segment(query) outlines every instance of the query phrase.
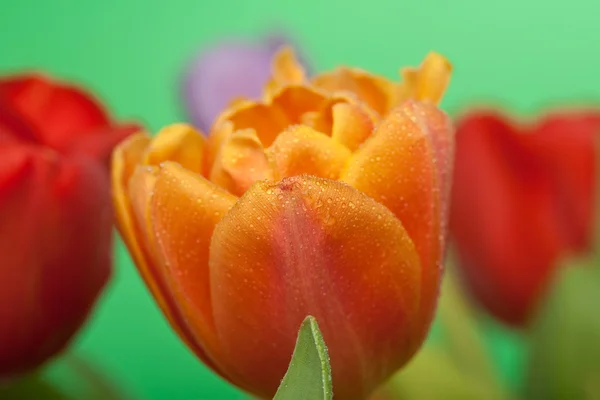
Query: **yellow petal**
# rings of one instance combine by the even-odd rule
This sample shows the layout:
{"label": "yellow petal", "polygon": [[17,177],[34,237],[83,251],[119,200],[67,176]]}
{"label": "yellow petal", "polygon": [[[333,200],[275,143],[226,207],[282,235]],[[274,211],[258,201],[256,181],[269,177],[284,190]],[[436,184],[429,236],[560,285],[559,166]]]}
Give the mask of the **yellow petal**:
{"label": "yellow petal", "polygon": [[[307,314],[315,316],[321,329],[331,357],[334,387],[338,398],[365,398],[370,391],[407,361],[407,354],[414,352],[408,343],[421,342],[412,337],[420,329],[414,325],[420,293],[420,265],[413,243],[399,221],[382,205],[356,190],[340,182],[309,176],[298,176],[273,184],[258,182],[246,193],[215,228],[210,251],[211,290],[216,328],[219,332],[226,357],[235,361],[234,369],[255,393],[270,398],[274,393],[287,367],[300,324]],[[265,342],[273,351],[264,351]]]}
{"label": "yellow petal", "polygon": [[359,99],[367,104],[376,112],[381,116],[385,115],[395,103],[396,90],[395,85],[384,77],[378,76],[359,69],[351,69],[343,67],[337,69],[332,72],[319,75],[313,78],[314,85],[327,91],[333,93],[341,91],[348,91],[354,93]]}
{"label": "yellow petal", "polygon": [[337,103],[332,108],[332,122],[331,137],[352,151],[355,151],[371,134],[374,128],[375,122],[363,108],[356,104],[342,103]]}
{"label": "yellow petal", "polygon": [[279,107],[287,116],[289,125],[300,123],[302,119],[302,115],[308,112],[319,111],[327,99],[326,95],[314,88],[306,86],[286,86],[276,93],[273,97],[272,102],[275,107]]}
{"label": "yellow petal", "polygon": [[223,144],[234,131],[234,126],[232,122],[226,119],[216,121],[212,128],[210,135],[207,141],[207,145],[205,151],[204,164],[203,171],[205,176],[209,176],[217,156]]}
{"label": "yellow petal", "polygon": [[223,143],[214,163],[210,176],[211,181],[236,195],[242,195],[256,180],[273,179],[273,172],[270,165],[261,142],[253,129],[245,129],[233,132]]}
{"label": "yellow petal", "polygon": [[253,101],[250,98],[241,96],[237,96],[239,97],[235,97],[229,101],[227,108],[238,108]]}
{"label": "yellow petal", "polygon": [[157,174],[149,211],[150,221],[155,242],[164,262],[157,265],[159,274],[167,283],[169,294],[194,338],[209,359],[224,371],[228,369],[219,355],[219,347],[214,327],[209,286],[208,265],[209,244],[215,225],[234,204],[237,198],[200,176],[186,170],[179,165],[171,162],[164,162]]}
{"label": "yellow petal", "polygon": [[305,78],[305,71],[303,67],[299,62],[292,47],[290,46],[284,46],[275,54],[273,62],[273,78],[277,81],[284,84],[298,84],[303,82]]}
{"label": "yellow petal", "polygon": [[353,93],[347,92],[337,92],[325,100],[318,111],[311,111],[303,114],[300,123],[309,126],[318,131],[335,137],[335,139],[353,151],[371,134],[374,125],[378,122],[379,118],[376,112],[356,97]]}
{"label": "yellow petal", "polygon": [[158,165],[162,162],[168,160],[177,162],[186,168],[194,172],[201,173],[203,168],[203,157],[205,142],[204,137],[190,125],[186,124],[173,124],[162,129],[152,140],[146,150],[143,159],[143,163],[147,165]]}
{"label": "yellow petal", "polygon": [[268,157],[272,161],[277,172],[277,179],[298,175],[305,174],[331,179],[337,179],[351,154],[350,150],[326,135],[316,131],[309,127],[301,125],[296,125],[283,132],[266,152]]}
{"label": "yellow petal", "polygon": [[267,101],[283,86],[303,83],[305,79],[305,71],[303,67],[299,62],[296,57],[292,47],[288,46],[284,46],[274,56],[272,64],[272,77],[265,87],[265,97]]}
{"label": "yellow petal", "polygon": [[452,66],[446,58],[436,52],[432,52],[427,55],[422,64],[418,69],[408,68],[401,71],[404,81],[404,98],[413,98],[419,100],[428,100],[434,103],[438,103],[441,99],[449,83],[452,70]]}
{"label": "yellow petal", "polygon": [[263,146],[268,146],[274,141],[278,134],[284,130],[290,123],[289,119],[283,109],[277,105],[273,104],[269,105],[261,103],[247,103],[230,114],[226,119],[232,123],[232,131],[248,129],[254,129]]}

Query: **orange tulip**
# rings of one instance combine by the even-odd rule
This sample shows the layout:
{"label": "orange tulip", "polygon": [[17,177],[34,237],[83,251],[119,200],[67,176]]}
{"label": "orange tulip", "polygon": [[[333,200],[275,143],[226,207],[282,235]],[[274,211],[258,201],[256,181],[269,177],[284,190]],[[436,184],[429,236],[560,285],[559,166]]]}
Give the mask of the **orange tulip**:
{"label": "orange tulip", "polygon": [[451,67],[442,56],[431,54],[420,69],[406,72],[409,81],[399,85],[361,71],[345,69],[308,80],[288,49],[276,55],[272,80],[267,84],[263,101],[237,100],[218,117],[207,140],[187,124],[170,125],[153,138],[140,134],[122,143],[113,157],[113,189],[119,228],[146,283],[174,329],[199,358],[227,380],[259,396],[271,398],[286,370],[301,321],[309,314],[316,316],[328,346],[332,364],[334,391],[337,399],[364,398],[412,357],[428,332],[439,292],[453,138],[450,120],[435,105],[445,87]]}

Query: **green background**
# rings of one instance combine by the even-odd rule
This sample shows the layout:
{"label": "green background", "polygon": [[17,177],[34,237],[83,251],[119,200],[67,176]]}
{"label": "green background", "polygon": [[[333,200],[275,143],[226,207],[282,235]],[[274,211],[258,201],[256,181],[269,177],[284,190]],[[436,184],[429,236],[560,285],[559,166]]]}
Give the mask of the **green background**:
{"label": "green background", "polygon": [[[359,66],[394,78],[400,66],[417,64],[430,49],[441,52],[454,63],[455,75],[443,105],[453,115],[478,102],[508,107],[519,114],[530,114],[551,105],[595,100],[600,94],[600,27],[596,15],[600,10],[597,0],[546,1],[538,0],[481,1],[477,0],[372,0],[365,1],[319,0],[290,1],[286,0],[130,0],[78,1],[56,0],[4,0],[0,6],[0,72],[5,73],[29,69],[44,69],[58,76],[85,84],[102,98],[118,117],[139,119],[154,131],[166,124],[185,118],[179,99],[178,83],[183,65],[200,46],[225,36],[258,37],[273,27],[286,29],[301,45],[316,70],[328,69],[340,64]],[[211,373],[193,357],[174,335],[155,306],[138,276],[124,248],[118,244],[115,277],[92,318],[75,343],[76,350],[96,362],[118,383],[139,399],[237,399],[243,396]],[[504,364],[505,375],[516,374],[509,364],[505,337],[493,340],[495,353]]]}

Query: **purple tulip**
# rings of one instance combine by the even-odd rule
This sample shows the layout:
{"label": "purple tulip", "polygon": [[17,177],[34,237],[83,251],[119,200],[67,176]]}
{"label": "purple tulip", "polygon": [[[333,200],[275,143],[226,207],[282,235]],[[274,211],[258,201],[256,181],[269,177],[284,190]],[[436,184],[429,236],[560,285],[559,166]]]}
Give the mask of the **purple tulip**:
{"label": "purple tulip", "polygon": [[264,85],[270,77],[272,57],[281,46],[289,43],[286,37],[279,35],[272,35],[257,43],[244,40],[226,40],[216,43],[200,52],[192,61],[185,74],[182,91],[186,109],[192,124],[206,133],[217,116],[229,103],[233,99],[237,97],[257,98],[261,95]]}

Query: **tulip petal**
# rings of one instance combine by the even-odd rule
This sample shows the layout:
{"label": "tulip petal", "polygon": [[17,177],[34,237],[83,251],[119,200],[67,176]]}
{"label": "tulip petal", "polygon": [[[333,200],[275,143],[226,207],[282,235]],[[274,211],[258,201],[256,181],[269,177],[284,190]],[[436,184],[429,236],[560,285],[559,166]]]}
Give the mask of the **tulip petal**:
{"label": "tulip petal", "polygon": [[301,122],[302,115],[307,112],[319,110],[321,106],[326,100],[326,95],[315,89],[307,86],[287,86],[273,95],[272,103],[280,108],[286,113],[289,123],[287,124],[296,124]]}
{"label": "tulip petal", "polygon": [[331,357],[335,398],[364,398],[380,382],[403,364],[414,350],[410,348],[410,339],[419,328],[413,324],[419,304],[421,268],[414,244],[398,219],[385,207],[362,193],[340,182],[304,175],[285,179],[276,184],[257,182],[216,226],[210,246],[210,266],[211,294],[215,323],[226,359],[235,360],[232,367],[254,393],[267,397],[274,394],[286,369],[293,349],[298,327],[307,315],[313,315],[318,320]]}
{"label": "tulip petal", "polygon": [[225,119],[221,121],[217,121],[211,130],[205,150],[204,157],[203,175],[209,177],[214,163],[224,141],[233,133],[234,129],[233,123],[230,121]]}
{"label": "tulip petal", "polygon": [[[562,175],[573,172],[572,166],[577,164],[593,175],[593,147],[576,155],[570,152],[583,144],[578,129],[564,133],[563,139],[550,144],[557,139],[550,131],[521,132],[506,118],[494,112],[478,112],[461,118],[458,127],[454,185],[452,191],[452,232],[460,260],[461,271],[473,294],[492,314],[504,322],[516,326],[522,326],[529,321],[537,306],[536,302],[553,273],[562,252],[575,250],[569,248],[572,237],[571,221],[565,224],[564,216],[565,209],[574,209],[579,206],[563,206],[570,197],[557,190],[555,175],[549,171],[560,169]],[[550,162],[541,153],[545,153],[554,160]],[[555,152],[550,150],[550,146],[557,146]],[[565,163],[560,168],[556,162]],[[549,138],[540,138],[542,133]],[[481,234],[484,226],[486,234]],[[557,154],[563,152],[564,158]]]}
{"label": "tulip petal", "polygon": [[273,77],[278,83],[288,85],[293,84],[302,83],[306,77],[306,72],[296,57],[294,50],[291,46],[284,46],[276,53],[273,59]]}
{"label": "tulip petal", "polygon": [[372,108],[376,112],[383,117],[395,103],[396,84],[389,81],[383,77],[375,75],[359,69],[353,69],[342,67],[331,72],[318,75],[311,80],[316,87],[332,92],[343,92],[347,91],[353,93]]}
{"label": "tulip petal", "polygon": [[86,318],[98,295],[110,275],[112,218],[107,178],[101,167],[87,158],[59,156],[56,152],[36,146],[10,144],[0,146],[0,210],[0,322],[0,376],[17,375],[38,366],[63,348]]}
{"label": "tulip petal", "polygon": [[174,124],[162,129],[152,140],[146,150],[142,159],[142,163],[149,165],[158,165],[164,161],[175,161],[192,172],[201,173],[203,169],[203,157],[205,142],[203,136],[190,125],[186,124]]}
{"label": "tulip petal", "polygon": [[202,130],[208,130],[223,108],[234,98],[240,96],[252,98],[257,98],[261,95],[263,83],[271,76],[269,71],[273,50],[262,44],[239,41],[225,41],[215,45],[200,54],[190,63],[183,80],[182,93],[187,110],[195,126]]}
{"label": "tulip petal", "polygon": [[11,106],[9,102],[4,99],[0,95],[0,142],[15,141],[27,141],[34,142],[36,139],[35,127],[31,124],[21,118],[16,110]]}
{"label": "tulip petal", "polygon": [[[152,199],[159,171],[159,167],[138,166],[129,181],[129,194],[131,203],[132,213],[135,218],[138,238],[149,257],[148,264],[154,267],[147,272],[153,276],[144,276],[144,271],[140,271],[147,282],[151,281],[155,283],[153,294],[166,317],[169,322],[182,339],[208,366],[227,379],[228,378],[212,360],[203,347],[198,341],[180,310],[175,300],[171,278],[165,270],[165,260],[158,247],[150,215]],[[154,288],[148,284],[151,290]]]}
{"label": "tulip petal", "polygon": [[226,189],[231,193],[237,195],[243,194],[256,180],[273,179],[273,172],[264,149],[254,130],[249,129],[235,131],[231,134],[222,145],[210,175],[210,180],[221,187]]}
{"label": "tulip petal", "polygon": [[171,162],[164,162],[161,166],[155,182],[149,212],[155,241],[162,257],[166,262],[157,264],[159,274],[168,282],[169,293],[194,337],[202,349],[214,363],[221,367],[220,358],[215,356],[220,351],[214,329],[208,274],[208,252],[214,226],[233,205],[237,198],[201,176],[186,170],[178,164]]}
{"label": "tulip petal", "polygon": [[85,135],[76,135],[70,139],[69,146],[62,149],[66,152],[74,154],[83,154],[97,160],[108,168],[113,150],[121,142],[134,133],[141,131],[140,125],[132,124],[117,125],[104,127],[87,132]]}
{"label": "tulip petal", "polygon": [[[112,173],[112,190],[118,229],[142,277],[165,316],[179,336],[211,367],[213,363],[202,352],[195,343],[194,337],[186,327],[175,305],[169,297],[168,287],[163,276],[159,276],[157,264],[156,251],[149,244],[152,237],[149,233],[148,223],[144,220],[148,212],[146,211],[155,180],[153,173],[149,176],[141,175],[140,170],[149,172],[148,167],[135,168],[140,162],[151,139],[143,134],[136,134],[126,140],[116,148],[113,154]],[[134,197],[130,200],[129,195],[130,191]]]}
{"label": "tulip petal", "polygon": [[320,132],[328,134],[347,147],[352,151],[356,150],[372,132],[374,125],[378,122],[379,118],[376,112],[362,102],[353,94],[349,92],[343,93],[338,91],[335,95],[328,97],[317,111],[308,111],[303,114],[301,118],[300,123],[311,127]]}
{"label": "tulip petal", "polygon": [[[140,133],[132,136],[127,139],[114,150],[113,155],[111,174],[113,201],[115,205],[115,209],[118,227],[122,237],[126,244],[133,259],[140,270],[144,279],[150,278],[153,276],[147,272],[148,268],[149,257],[142,248],[138,240],[138,235],[133,217],[131,213],[131,208],[127,190],[130,178],[134,171],[137,164],[141,159],[146,146],[150,143],[150,138]],[[146,281],[152,293],[160,293],[155,290],[156,284],[152,281]],[[159,300],[159,304],[164,303]]]}
{"label": "tulip petal", "polygon": [[152,229],[149,222],[148,214],[150,201],[154,190],[158,168],[151,166],[138,166],[130,177],[128,185],[128,192],[131,210],[136,222],[136,226],[141,240],[148,252],[152,260],[156,261],[158,257],[155,250],[156,247],[153,241]]}
{"label": "tulip petal", "polygon": [[283,109],[275,104],[269,105],[251,102],[243,105],[229,115],[227,120],[233,122],[233,130],[254,129],[263,145],[268,147],[274,141],[278,134],[284,130],[290,123],[289,119]]}
{"label": "tulip petal", "polygon": [[0,97],[12,104],[17,112],[34,127],[39,141],[53,148],[62,149],[69,146],[70,141],[79,134],[83,134],[102,127],[108,126],[110,122],[102,107],[92,97],[75,87],[53,82],[48,77],[33,74],[7,78],[0,81]]}
{"label": "tulip petal", "polygon": [[129,180],[135,170],[137,164],[141,159],[146,146],[150,143],[150,138],[145,135],[140,133],[132,136],[127,139],[114,150],[111,173],[113,201],[115,208],[117,223],[120,233],[128,248],[130,253],[151,291],[155,295],[160,306],[164,309],[164,300],[162,299],[161,292],[156,289],[158,285],[154,282],[153,275],[149,271],[151,259],[146,250],[139,241],[139,234],[132,213],[130,201],[128,195],[128,190]]}
{"label": "tulip petal", "polygon": [[595,176],[597,169],[596,164],[599,157],[597,147],[600,130],[600,114],[597,110],[577,113],[573,112],[569,113],[550,115],[541,121],[530,137],[530,147],[536,157],[545,163],[549,176],[553,179],[557,205],[557,214],[563,216],[562,229],[568,237],[569,245],[573,250],[586,250],[590,246],[593,233],[593,215],[597,199],[595,199],[596,183],[600,177]]}
{"label": "tulip petal", "polygon": [[297,59],[293,49],[291,46],[284,46],[274,54],[272,65],[272,76],[270,80],[265,86],[264,90],[265,92],[264,97],[268,102],[278,90],[280,87],[290,85],[302,84],[306,77],[306,71]]}
{"label": "tulip petal", "polygon": [[332,122],[331,137],[352,151],[354,151],[370,136],[373,131],[375,122],[361,106],[347,103],[337,103],[332,108]]}
{"label": "tulip petal", "polygon": [[306,76],[304,68],[299,62],[292,47],[288,45],[283,47],[279,50],[278,50],[273,59],[273,65],[272,69],[273,79],[282,85],[299,84],[303,83]]}
{"label": "tulip petal", "polygon": [[[451,142],[452,131],[447,117],[435,107],[409,101],[402,106],[392,111],[375,132],[352,157],[340,179],[389,208],[403,224],[414,242],[420,256],[422,266],[423,302],[421,306],[421,326],[426,332],[434,312],[442,267],[444,235],[444,216],[446,196],[441,189],[448,187],[444,182],[440,182],[440,176],[447,176],[449,153],[444,150],[437,151],[434,145]],[[434,140],[437,135],[448,135],[448,141]],[[435,162],[437,153],[444,154],[444,158]]]}
{"label": "tulip petal", "polygon": [[401,71],[404,81],[400,87],[402,91],[401,101],[410,98],[423,101],[428,100],[434,103],[438,103],[441,99],[449,83],[452,70],[452,66],[446,58],[435,52],[432,52],[427,55],[422,64],[419,68],[406,68]]}
{"label": "tulip petal", "polygon": [[331,179],[337,179],[351,155],[350,150],[326,135],[304,125],[295,125],[279,135],[273,144],[267,151],[267,156],[273,161],[278,179],[297,175],[306,174]]}

